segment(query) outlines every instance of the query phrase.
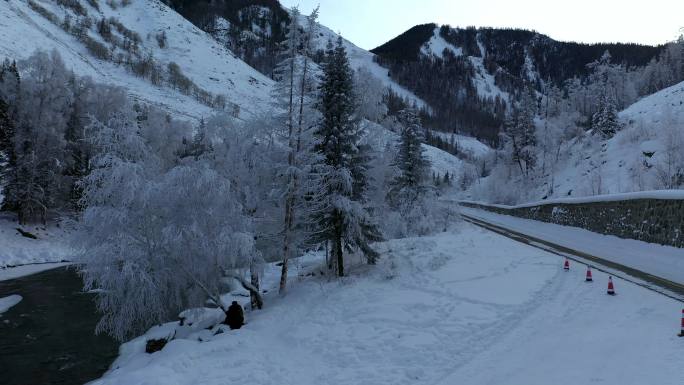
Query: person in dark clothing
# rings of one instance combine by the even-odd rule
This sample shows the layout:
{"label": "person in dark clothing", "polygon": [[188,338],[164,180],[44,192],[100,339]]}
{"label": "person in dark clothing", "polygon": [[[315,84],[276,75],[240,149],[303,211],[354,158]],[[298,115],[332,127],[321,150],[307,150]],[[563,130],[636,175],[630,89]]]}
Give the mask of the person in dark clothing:
{"label": "person in dark clothing", "polygon": [[226,318],[225,323],[229,325],[230,329],[239,329],[243,326],[244,322],[244,316],[242,307],[236,302],[238,301],[233,301],[229,307],[226,313]]}

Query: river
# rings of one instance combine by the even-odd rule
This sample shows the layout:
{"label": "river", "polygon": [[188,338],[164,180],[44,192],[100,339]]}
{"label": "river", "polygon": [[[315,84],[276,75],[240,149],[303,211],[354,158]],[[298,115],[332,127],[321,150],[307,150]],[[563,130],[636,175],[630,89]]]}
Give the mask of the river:
{"label": "river", "polygon": [[48,384],[71,385],[80,385],[100,377],[108,368],[118,354],[118,342],[105,335],[94,335],[94,329],[99,317],[96,311],[93,295],[82,292],[82,281],[72,268],[57,268],[28,276],[0,282],[0,298],[16,293],[22,296],[23,300],[0,316],[0,383],[4,385],[44,385]]}

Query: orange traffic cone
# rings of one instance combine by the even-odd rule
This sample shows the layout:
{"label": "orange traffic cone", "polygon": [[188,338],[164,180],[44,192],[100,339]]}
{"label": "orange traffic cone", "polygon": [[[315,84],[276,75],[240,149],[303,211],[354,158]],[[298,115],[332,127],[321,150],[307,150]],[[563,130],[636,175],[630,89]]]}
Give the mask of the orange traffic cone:
{"label": "orange traffic cone", "polygon": [[684,308],[682,311],[681,328],[681,330],[679,334],[677,335],[680,337],[684,337]]}
{"label": "orange traffic cone", "polygon": [[568,261],[567,257],[564,263],[564,270],[567,271],[570,269],[569,263],[569,259]]}
{"label": "orange traffic cone", "polygon": [[593,280],[592,275],[591,268],[589,265],[587,268],[586,277],[585,281],[588,282],[592,282]]}
{"label": "orange traffic cone", "polygon": [[609,277],[608,287],[607,292],[608,295],[614,295],[616,294],[614,288],[613,282],[612,281],[612,277]]}

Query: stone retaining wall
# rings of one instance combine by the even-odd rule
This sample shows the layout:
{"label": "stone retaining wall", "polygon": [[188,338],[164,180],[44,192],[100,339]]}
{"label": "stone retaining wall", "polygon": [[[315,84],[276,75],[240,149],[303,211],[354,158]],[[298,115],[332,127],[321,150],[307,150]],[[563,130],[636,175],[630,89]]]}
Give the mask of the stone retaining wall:
{"label": "stone retaining wall", "polygon": [[515,207],[507,208],[469,202],[461,202],[462,206],[478,208],[498,213],[563,225],[583,228],[590,231],[625,238],[684,248],[684,200],[650,199],[633,199],[631,200],[583,203],[552,203],[529,207]]}

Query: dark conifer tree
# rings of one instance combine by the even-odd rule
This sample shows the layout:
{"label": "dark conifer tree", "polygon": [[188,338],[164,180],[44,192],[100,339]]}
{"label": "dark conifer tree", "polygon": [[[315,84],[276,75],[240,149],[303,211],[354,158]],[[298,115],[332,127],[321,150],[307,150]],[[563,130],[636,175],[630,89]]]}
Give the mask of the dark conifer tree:
{"label": "dark conifer tree", "polygon": [[318,106],[322,119],[314,135],[318,140],[314,150],[321,155],[321,161],[315,167],[324,185],[322,193],[316,198],[322,201],[322,209],[315,212],[312,219],[315,227],[312,241],[319,243],[331,242],[333,260],[339,276],[344,276],[344,251],[352,251],[358,248],[365,254],[369,263],[375,263],[378,254],[369,246],[370,242],[380,240],[381,236],[364,207],[366,191],[368,182],[367,177],[368,163],[370,159],[367,147],[361,144],[361,132],[356,115],[356,101],[353,88],[352,73],[346,51],[340,36],[335,46],[327,51],[323,67],[323,76],[320,84]]}
{"label": "dark conifer tree", "polygon": [[402,207],[409,210],[413,203],[421,197],[428,189],[426,181],[429,175],[430,165],[429,159],[425,156],[423,146],[422,148],[423,130],[419,117],[414,109],[407,109],[400,112],[400,120],[402,127],[398,149],[397,156],[393,165],[400,171],[392,182],[390,188],[388,195],[388,199],[391,206],[398,208]]}
{"label": "dark conifer tree", "polygon": [[19,91],[20,78],[15,62],[5,60],[0,66],[0,183],[4,186],[5,194],[5,198],[1,209],[14,211],[16,209],[15,204],[7,197],[11,197],[16,184],[16,176],[17,158],[15,145],[16,123],[16,108]]}
{"label": "dark conifer tree", "polygon": [[602,138],[607,139],[613,137],[621,127],[618,116],[617,108],[611,98],[604,92],[599,101],[598,111],[592,116],[592,127],[597,134],[601,135]]}

